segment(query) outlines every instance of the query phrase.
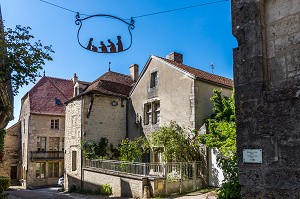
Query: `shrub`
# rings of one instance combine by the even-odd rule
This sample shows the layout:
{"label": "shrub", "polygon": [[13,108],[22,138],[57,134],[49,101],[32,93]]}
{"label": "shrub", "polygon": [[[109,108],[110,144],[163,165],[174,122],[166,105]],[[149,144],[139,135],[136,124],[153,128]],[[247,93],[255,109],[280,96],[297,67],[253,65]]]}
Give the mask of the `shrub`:
{"label": "shrub", "polygon": [[100,194],[102,195],[106,195],[107,196],[112,195],[112,186],[111,188],[110,184],[102,184],[104,185],[100,185]]}
{"label": "shrub", "polygon": [[1,193],[5,190],[7,190],[10,186],[10,178],[2,176],[0,178],[0,193]]}

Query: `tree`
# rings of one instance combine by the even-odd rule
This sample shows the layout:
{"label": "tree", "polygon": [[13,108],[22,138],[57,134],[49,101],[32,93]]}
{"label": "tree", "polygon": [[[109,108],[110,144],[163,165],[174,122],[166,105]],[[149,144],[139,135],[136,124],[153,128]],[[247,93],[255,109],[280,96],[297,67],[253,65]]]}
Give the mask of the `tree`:
{"label": "tree", "polygon": [[227,199],[232,198],[236,199],[240,198],[240,186],[238,182],[237,169],[236,146],[236,121],[234,99],[233,94],[231,98],[222,95],[221,91],[214,90],[214,95],[211,99],[214,105],[213,113],[210,117],[205,120],[205,122],[208,128],[208,134],[200,135],[198,140],[205,145],[210,148],[217,148],[221,152],[221,156],[217,157],[217,163],[219,167],[223,170],[224,177],[224,181],[220,189],[219,194],[219,199]]}
{"label": "tree", "polygon": [[119,151],[120,155],[119,159],[122,161],[130,161],[128,162],[140,161],[142,160],[142,156],[146,151],[144,147],[142,146],[147,142],[144,137],[139,137],[132,140],[127,139],[129,138],[124,139],[119,146]]}
{"label": "tree", "polygon": [[46,60],[51,62],[52,58],[49,53],[55,53],[50,46],[43,46],[40,40],[33,42],[31,40],[35,37],[28,32],[32,29],[29,27],[24,27],[17,25],[15,29],[7,28],[0,36],[0,45],[0,59],[2,63],[0,66],[1,67],[0,74],[0,85],[4,85],[11,84],[15,96],[18,92],[18,89],[24,85],[27,85],[31,82],[35,82],[36,78],[40,76],[39,70],[41,70]]}
{"label": "tree", "polygon": [[[157,131],[151,133],[148,137],[149,143],[152,147],[154,151],[159,152],[155,150],[161,150],[160,147],[163,147],[162,156],[165,161],[175,161],[179,162],[192,161],[199,161],[203,159],[200,152],[200,147],[199,143],[196,138],[197,136],[197,131],[191,131],[189,132],[185,129],[176,123],[177,122],[172,121],[168,126],[164,126],[160,127]],[[154,148],[153,146],[158,146]]]}

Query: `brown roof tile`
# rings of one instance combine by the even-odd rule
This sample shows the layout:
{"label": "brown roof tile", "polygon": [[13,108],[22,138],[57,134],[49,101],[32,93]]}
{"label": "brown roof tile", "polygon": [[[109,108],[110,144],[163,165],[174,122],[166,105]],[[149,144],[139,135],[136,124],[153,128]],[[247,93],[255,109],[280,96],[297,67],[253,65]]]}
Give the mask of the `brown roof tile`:
{"label": "brown roof tile", "polygon": [[211,82],[223,85],[230,87],[233,87],[233,80],[220,76],[203,71],[186,65],[164,58],[156,56],[155,56],[185,71],[189,73],[202,80]]}
{"label": "brown roof tile", "polygon": [[65,114],[65,107],[64,102],[71,98],[73,95],[73,81],[69,80],[45,76],[40,79],[32,89],[28,92],[30,104],[30,113],[40,114],[63,115]]}
{"label": "brown roof tile", "polygon": [[97,80],[93,81],[85,91],[84,93],[90,92],[91,91],[95,91],[99,93],[107,95],[124,96],[128,96],[129,93],[131,89],[131,85],[133,84],[133,81],[131,77],[127,75],[122,74],[110,71],[103,75],[98,78]]}

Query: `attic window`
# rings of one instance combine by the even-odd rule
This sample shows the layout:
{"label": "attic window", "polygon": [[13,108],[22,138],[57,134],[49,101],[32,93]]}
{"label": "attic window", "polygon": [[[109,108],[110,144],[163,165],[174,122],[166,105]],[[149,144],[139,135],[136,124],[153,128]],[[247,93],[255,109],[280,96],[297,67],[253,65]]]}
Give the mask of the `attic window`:
{"label": "attic window", "polygon": [[55,104],[57,105],[61,105],[61,103],[60,99],[56,98],[55,99]]}
{"label": "attic window", "polygon": [[154,88],[157,87],[158,79],[158,72],[156,71],[151,73],[151,75],[150,79],[151,77],[150,82],[150,88]]}

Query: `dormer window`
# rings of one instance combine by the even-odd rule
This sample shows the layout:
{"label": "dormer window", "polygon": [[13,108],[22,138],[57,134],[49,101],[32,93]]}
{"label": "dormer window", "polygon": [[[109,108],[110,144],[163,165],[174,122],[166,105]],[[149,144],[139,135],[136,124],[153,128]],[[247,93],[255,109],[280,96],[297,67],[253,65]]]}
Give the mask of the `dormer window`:
{"label": "dormer window", "polygon": [[55,99],[55,104],[57,105],[61,105],[61,103],[60,99],[56,98]]}

